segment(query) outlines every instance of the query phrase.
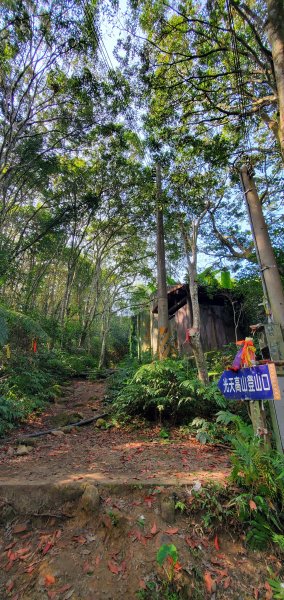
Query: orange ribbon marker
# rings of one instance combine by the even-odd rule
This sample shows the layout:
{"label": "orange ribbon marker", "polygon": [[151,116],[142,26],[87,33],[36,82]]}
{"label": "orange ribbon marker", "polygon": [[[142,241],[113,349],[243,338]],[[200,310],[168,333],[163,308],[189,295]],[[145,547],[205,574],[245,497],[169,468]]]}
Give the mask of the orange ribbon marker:
{"label": "orange ribbon marker", "polygon": [[249,338],[249,337],[244,340],[235,343],[239,346],[243,346],[241,356],[241,367],[250,367],[252,366],[254,361],[255,361],[255,354],[256,348],[254,347],[252,338]]}

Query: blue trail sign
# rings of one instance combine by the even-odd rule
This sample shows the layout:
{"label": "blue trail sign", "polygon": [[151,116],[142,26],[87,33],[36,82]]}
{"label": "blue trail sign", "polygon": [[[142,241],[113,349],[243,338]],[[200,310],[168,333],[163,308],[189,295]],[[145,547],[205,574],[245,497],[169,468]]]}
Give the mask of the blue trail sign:
{"label": "blue trail sign", "polygon": [[248,368],[243,368],[237,371],[227,370],[222,374],[218,384],[218,386],[221,392],[227,399],[238,400],[279,400],[281,398],[275,366],[272,362],[271,364],[255,366]]}

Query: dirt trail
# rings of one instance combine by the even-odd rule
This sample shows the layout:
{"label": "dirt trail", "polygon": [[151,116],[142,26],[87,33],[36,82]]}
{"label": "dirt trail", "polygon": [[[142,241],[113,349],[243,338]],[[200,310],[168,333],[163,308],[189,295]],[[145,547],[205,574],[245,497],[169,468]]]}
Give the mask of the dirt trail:
{"label": "dirt trail", "polygon": [[[175,574],[176,585],[183,590],[183,598],[194,600],[239,600],[268,597],[267,565],[276,573],[282,567],[275,556],[249,552],[234,532],[213,530],[209,536],[204,533],[203,518],[211,519],[210,493],[201,513],[196,513],[192,505],[192,486],[197,481],[225,482],[228,471],[228,455],[224,450],[204,447],[194,440],[174,430],[170,441],[160,439],[157,426],[144,429],[124,428],[99,429],[92,424],[66,433],[39,437],[34,447],[25,455],[17,455],[17,442],[22,436],[54,426],[54,417],[62,413],[79,412],[85,418],[106,411],[104,382],[75,381],[58,404],[50,405],[42,415],[32,418],[5,441],[0,448],[0,600],[139,600],[163,600],[170,598],[177,600],[182,596],[168,596],[165,589],[166,576],[156,562],[157,550],[164,544],[175,544],[179,555],[178,569]],[[148,595],[147,588],[151,584],[156,590],[155,595]],[[86,491],[91,494],[92,502],[83,500]],[[177,511],[177,502],[183,511]]]}
{"label": "dirt trail", "polygon": [[105,382],[74,381],[71,385],[66,396],[60,399],[60,404],[52,404],[38,417],[34,417],[9,437],[0,447],[0,484],[11,482],[37,482],[60,481],[69,482],[81,480],[91,481],[95,483],[105,483],[110,482],[127,483],[188,484],[196,480],[224,481],[229,471],[228,455],[226,451],[201,445],[195,439],[180,435],[179,430],[173,431],[171,440],[164,440],[159,437],[159,427],[150,427],[142,430],[129,428],[112,428],[105,430],[98,429],[95,424],[73,429],[68,433],[60,435],[51,434],[37,438],[35,445],[27,455],[20,456],[16,454],[16,442],[24,436],[38,431],[52,428],[53,417],[63,412],[70,413],[76,411],[85,419],[109,410],[109,405],[104,404]]}

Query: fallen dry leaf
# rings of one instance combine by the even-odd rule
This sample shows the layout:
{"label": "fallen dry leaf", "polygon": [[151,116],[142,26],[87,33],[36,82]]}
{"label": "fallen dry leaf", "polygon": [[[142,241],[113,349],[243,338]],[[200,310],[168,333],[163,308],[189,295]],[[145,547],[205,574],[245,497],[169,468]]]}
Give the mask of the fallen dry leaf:
{"label": "fallen dry leaf", "polygon": [[42,551],[43,556],[44,555],[48,553],[46,552],[50,552],[48,551],[53,547],[53,543],[52,542],[48,542],[44,547]]}
{"label": "fallen dry leaf", "polygon": [[53,575],[49,574],[47,574],[44,579],[45,586],[49,586],[54,584],[55,582],[55,577]]}
{"label": "fallen dry leaf", "polygon": [[217,551],[221,550],[220,549],[218,540],[218,536],[216,535],[214,539],[214,545]]}
{"label": "fallen dry leaf", "polygon": [[177,533],[178,533],[179,529],[180,528],[167,528],[169,529],[165,530],[165,533],[168,534],[173,535]]}
{"label": "fallen dry leaf", "polygon": [[189,546],[193,549],[197,547],[198,547],[199,543],[198,541],[194,540],[192,540],[188,535],[185,539],[186,542],[188,546]]}
{"label": "fallen dry leaf", "polygon": [[91,574],[94,573],[94,566],[86,561],[83,566],[83,572],[87,574]]}
{"label": "fallen dry leaf", "polygon": [[253,510],[257,510],[257,506],[255,502],[252,500],[250,500],[249,503],[250,509]]}
{"label": "fallen dry leaf", "polygon": [[149,508],[153,507],[152,506],[152,504],[155,500],[155,497],[151,496],[149,496],[144,498],[144,502],[146,503]]}
{"label": "fallen dry leaf", "polygon": [[226,579],[225,579],[223,584],[224,588],[224,589],[228,589],[231,583],[231,579],[230,577],[226,577]]}
{"label": "fallen dry leaf", "polygon": [[210,571],[209,573],[208,571],[204,573],[204,577],[203,575],[206,591],[209,593],[213,593],[211,592],[215,591],[216,585],[214,581],[211,576]]}
{"label": "fallen dry leaf", "polygon": [[26,531],[27,531],[27,524],[18,524],[13,527],[13,533],[16,534],[22,533]]}
{"label": "fallen dry leaf", "polygon": [[10,593],[12,590],[14,586],[14,582],[13,580],[9,580],[6,585],[6,589],[7,593]]}
{"label": "fallen dry leaf", "polygon": [[121,569],[118,564],[112,561],[108,561],[108,567],[110,571],[114,574],[118,574],[119,573]]}
{"label": "fallen dry leaf", "polygon": [[71,584],[66,584],[61,587],[61,588],[57,590],[57,593],[61,594],[67,591],[72,587]]}
{"label": "fallen dry leaf", "polygon": [[155,522],[154,522],[152,527],[151,530],[150,529],[152,535],[156,535],[157,531],[158,533],[157,527]]}
{"label": "fallen dry leaf", "polygon": [[271,587],[269,583],[266,581],[264,585],[266,591],[265,600],[272,600],[273,596],[273,592]]}

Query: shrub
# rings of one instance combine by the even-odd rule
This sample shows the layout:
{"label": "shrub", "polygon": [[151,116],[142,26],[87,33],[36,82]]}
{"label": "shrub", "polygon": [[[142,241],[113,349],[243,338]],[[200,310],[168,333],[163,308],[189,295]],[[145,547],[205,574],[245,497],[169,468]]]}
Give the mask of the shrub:
{"label": "shrub", "polygon": [[233,484],[237,484],[241,493],[231,500],[230,505],[235,507],[239,517],[247,532],[246,537],[248,544],[255,548],[263,548],[269,543],[275,543],[283,553],[284,549],[284,536],[282,535],[284,523],[283,513],[284,499],[284,456],[276,451],[266,447],[261,439],[254,435],[251,426],[242,423],[240,419],[235,421],[239,427],[235,435],[230,437],[233,450],[231,460],[233,466],[230,477]]}
{"label": "shrub", "polygon": [[10,389],[6,381],[5,384],[0,385],[2,394],[0,397],[0,436],[1,436],[11,429],[31,412],[36,409],[42,408],[43,404],[39,398],[29,398],[23,395],[19,395],[16,389]]}
{"label": "shrub", "polygon": [[202,416],[212,416],[218,408],[226,406],[226,402],[218,390],[216,383],[212,383],[206,386],[197,379],[187,379],[186,363],[182,360],[167,359],[162,361],[156,361],[141,366],[122,381],[122,389],[115,395],[114,409],[120,415],[141,415],[151,420],[158,419],[169,420],[173,423],[182,422],[197,415]]}

